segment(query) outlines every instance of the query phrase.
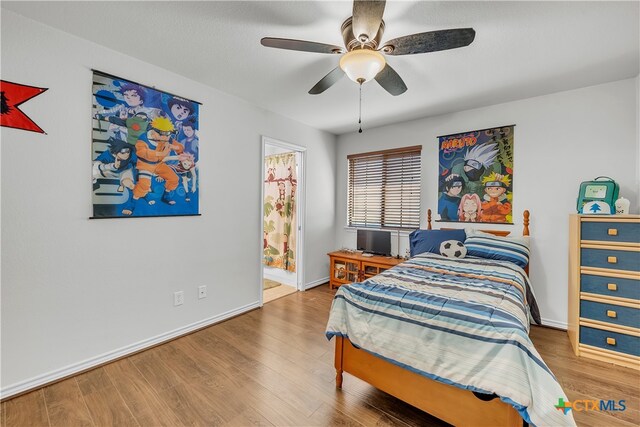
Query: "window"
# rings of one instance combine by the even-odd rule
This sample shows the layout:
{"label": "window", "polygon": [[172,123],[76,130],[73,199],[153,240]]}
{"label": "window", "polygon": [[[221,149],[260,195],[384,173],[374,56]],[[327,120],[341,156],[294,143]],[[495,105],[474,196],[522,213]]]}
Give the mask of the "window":
{"label": "window", "polygon": [[403,228],[414,229],[419,228],[420,218],[420,193],[421,145],[403,148],[352,155],[348,155],[348,225],[352,227],[387,228]]}

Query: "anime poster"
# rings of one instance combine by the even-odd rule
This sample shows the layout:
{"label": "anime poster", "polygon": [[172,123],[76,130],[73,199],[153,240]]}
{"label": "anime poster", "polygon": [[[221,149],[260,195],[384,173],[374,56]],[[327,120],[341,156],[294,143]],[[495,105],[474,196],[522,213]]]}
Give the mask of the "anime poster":
{"label": "anime poster", "polygon": [[456,222],[512,223],[513,175],[513,143],[514,125],[475,131],[439,137],[439,188],[438,211],[441,221]]}
{"label": "anime poster", "polygon": [[199,104],[195,102],[120,78],[94,71],[93,80],[93,127],[92,148],[93,218],[111,217],[195,215],[199,214],[199,140],[198,136],[199,114]]}

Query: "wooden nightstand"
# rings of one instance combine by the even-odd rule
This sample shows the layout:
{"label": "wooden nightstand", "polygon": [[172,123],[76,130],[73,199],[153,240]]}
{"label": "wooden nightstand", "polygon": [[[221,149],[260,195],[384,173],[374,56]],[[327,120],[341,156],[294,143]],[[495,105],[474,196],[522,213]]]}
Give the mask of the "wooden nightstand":
{"label": "wooden nightstand", "polygon": [[335,251],[328,254],[330,258],[330,290],[345,284],[362,281],[374,276],[392,267],[406,261],[402,258],[398,259],[393,257],[377,256],[366,257],[359,253],[353,253],[342,251]]}

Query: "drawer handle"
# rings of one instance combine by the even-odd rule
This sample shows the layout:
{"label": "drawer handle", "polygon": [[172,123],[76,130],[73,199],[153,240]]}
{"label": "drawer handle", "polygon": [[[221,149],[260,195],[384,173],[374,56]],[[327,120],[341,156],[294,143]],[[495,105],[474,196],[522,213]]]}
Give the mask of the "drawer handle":
{"label": "drawer handle", "polygon": [[616,344],[616,340],[615,338],[607,337],[606,340],[607,345],[615,346]]}
{"label": "drawer handle", "polygon": [[607,256],[607,261],[612,264],[616,264],[617,262],[617,257],[613,256],[609,256],[608,258]]}
{"label": "drawer handle", "polygon": [[614,228],[610,228],[609,230],[608,228],[608,235],[613,236],[617,236],[618,234],[618,230]]}
{"label": "drawer handle", "polygon": [[606,313],[608,317],[612,318],[616,318],[617,316],[617,315],[616,311],[612,310],[607,310],[607,313]]}
{"label": "drawer handle", "polygon": [[608,290],[613,291],[617,291],[617,284],[612,283],[608,283],[607,286]]}

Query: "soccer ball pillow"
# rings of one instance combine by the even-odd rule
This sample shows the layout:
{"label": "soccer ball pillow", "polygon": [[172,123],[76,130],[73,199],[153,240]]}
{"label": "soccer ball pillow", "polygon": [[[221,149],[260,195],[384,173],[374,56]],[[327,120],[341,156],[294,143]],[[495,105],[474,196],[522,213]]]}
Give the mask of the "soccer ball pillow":
{"label": "soccer ball pillow", "polygon": [[467,250],[463,243],[459,241],[455,240],[448,240],[443,242],[440,246],[440,255],[450,258],[463,258],[467,255]]}

